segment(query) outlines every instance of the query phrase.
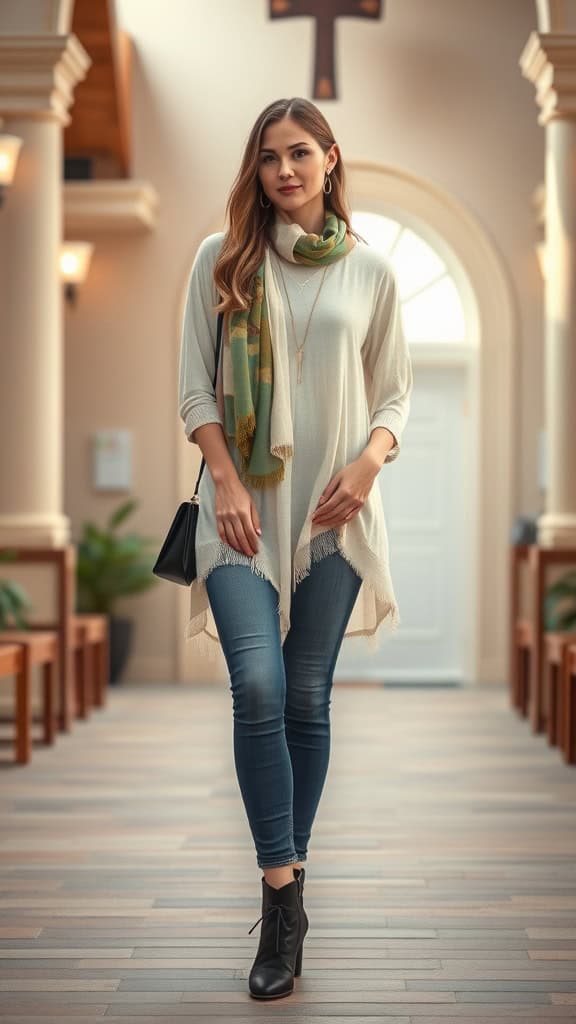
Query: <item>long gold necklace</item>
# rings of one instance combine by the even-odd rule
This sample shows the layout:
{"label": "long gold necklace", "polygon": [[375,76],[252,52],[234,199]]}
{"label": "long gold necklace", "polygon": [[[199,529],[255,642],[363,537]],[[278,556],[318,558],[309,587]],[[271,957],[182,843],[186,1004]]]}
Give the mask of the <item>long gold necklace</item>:
{"label": "long gold necklace", "polygon": [[313,312],[324,282],[327,270],[329,265],[325,266],[321,277],[321,281],[309,315],[303,340],[300,346],[298,346],[297,337],[294,321],[293,313],[281,265],[281,261],[279,260],[279,269],[288,303],[289,310],[293,333],[296,346],[297,370],[297,383],[302,383],[302,371],[303,351],[307,336]]}

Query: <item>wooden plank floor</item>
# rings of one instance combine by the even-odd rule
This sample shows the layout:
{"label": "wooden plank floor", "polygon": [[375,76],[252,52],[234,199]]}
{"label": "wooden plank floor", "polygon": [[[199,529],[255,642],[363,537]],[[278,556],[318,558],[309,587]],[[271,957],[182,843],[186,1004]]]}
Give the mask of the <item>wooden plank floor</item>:
{"label": "wooden plank floor", "polygon": [[0,775],[0,1019],[13,1024],[87,1024],[101,1018],[108,1024],[180,1024],[184,1021],[351,1024],[497,1024],[501,1022],[576,1022],[576,771],[509,709],[506,689],[333,688],[331,763],[309,850],[305,898],[311,928],[304,944],[303,974],[287,999],[260,1002],[250,998],[246,985],[261,927],[247,934],[260,915],[261,881],[233,765],[231,696],[226,686],[193,689],[174,686],[128,685],[111,689],[109,707],[78,723],[49,750],[37,746],[29,767],[3,766]]}

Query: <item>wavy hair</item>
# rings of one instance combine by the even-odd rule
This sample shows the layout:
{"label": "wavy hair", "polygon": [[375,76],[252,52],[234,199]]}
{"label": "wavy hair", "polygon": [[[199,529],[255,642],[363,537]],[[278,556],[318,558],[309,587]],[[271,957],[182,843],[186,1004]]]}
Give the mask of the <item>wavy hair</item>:
{"label": "wavy hair", "polygon": [[[266,245],[270,244],[270,228],[274,221],[275,213],[274,204],[264,208],[260,202],[260,182],[258,174],[259,153],[264,132],[268,125],[289,117],[298,123],[317,143],[326,154],[336,142],[326,119],[317,106],[306,98],[294,97],[274,101],[263,110],[254,123],[246,144],[241,164],[226,204],[226,214],[229,224],[213,273],[214,282],[222,299],[214,308],[215,312],[228,312],[251,307],[253,279],[264,258]],[[328,194],[324,193],[324,206],[346,222],[348,233],[361,240],[366,241],[351,228],[349,205],[346,198],[345,171],[340,155],[331,173],[332,191]]]}

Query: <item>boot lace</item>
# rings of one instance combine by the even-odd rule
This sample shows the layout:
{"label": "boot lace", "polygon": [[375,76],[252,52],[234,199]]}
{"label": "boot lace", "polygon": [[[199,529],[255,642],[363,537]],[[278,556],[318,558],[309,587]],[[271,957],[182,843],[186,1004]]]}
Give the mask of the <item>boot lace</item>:
{"label": "boot lace", "polygon": [[271,913],[278,910],[276,921],[276,942],[275,951],[277,955],[279,951],[280,920],[282,919],[282,922],[286,928],[286,922],[282,910],[290,910],[291,908],[279,903],[271,906],[255,923],[247,934],[251,934],[255,927]]}

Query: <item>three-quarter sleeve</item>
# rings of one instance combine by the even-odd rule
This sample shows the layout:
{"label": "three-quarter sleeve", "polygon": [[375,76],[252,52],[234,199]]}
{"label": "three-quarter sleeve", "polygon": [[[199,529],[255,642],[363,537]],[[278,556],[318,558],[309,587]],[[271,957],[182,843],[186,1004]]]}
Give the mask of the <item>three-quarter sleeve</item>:
{"label": "three-quarter sleeve", "polygon": [[179,365],[179,414],[185,425],[185,434],[189,441],[195,444],[194,431],[205,423],[218,422],[223,426],[215,395],[214,380],[217,333],[217,314],[212,307],[218,303],[218,294],[213,280],[214,252],[215,236],[209,236],[200,243],[190,272],[181,337]]}
{"label": "three-quarter sleeve", "polygon": [[396,442],[385,458],[385,464],[396,458],[400,451],[402,433],[409,414],[413,378],[410,354],[403,330],[397,282],[393,271],[388,266],[380,284],[370,325],[361,349],[370,421],[369,433],[376,427],[387,427],[394,436]]}

